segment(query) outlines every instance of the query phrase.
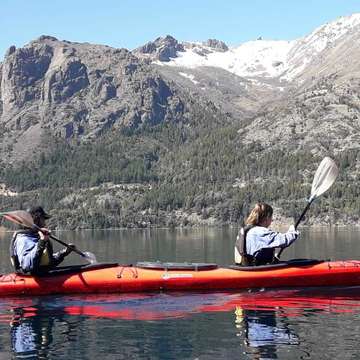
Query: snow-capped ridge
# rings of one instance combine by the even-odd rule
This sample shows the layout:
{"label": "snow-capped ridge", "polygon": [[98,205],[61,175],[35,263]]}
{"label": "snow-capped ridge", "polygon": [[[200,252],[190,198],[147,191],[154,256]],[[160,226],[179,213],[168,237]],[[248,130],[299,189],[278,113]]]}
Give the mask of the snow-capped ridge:
{"label": "snow-capped ridge", "polygon": [[194,68],[201,66],[207,66],[218,67],[240,76],[256,76],[273,77],[278,76],[283,72],[287,62],[287,54],[290,48],[294,45],[292,41],[254,40],[243,44],[235,48],[231,48],[226,51],[219,51],[200,44],[190,44],[188,43],[184,45],[185,51],[177,54],[176,58],[171,59],[168,65],[175,66]]}
{"label": "snow-capped ridge", "polygon": [[[265,40],[261,39],[245,42],[239,46],[230,48],[224,43],[218,40],[210,39],[206,42],[184,42],[180,43],[175,39],[178,48],[166,52],[166,65],[188,68],[195,68],[205,66],[218,67],[242,77],[255,78],[259,77],[270,78],[278,78],[289,82],[295,78],[323,51],[334,44],[343,36],[350,32],[355,31],[360,23],[360,12],[352,15],[342,17],[318,27],[308,35],[298,39],[289,41],[275,40]],[[158,63],[164,61],[158,56]]]}
{"label": "snow-capped ridge", "polygon": [[341,37],[354,30],[360,23],[360,12],[349,16],[339,18],[334,21],[325,24],[315,29],[313,32],[306,36],[295,41],[293,48],[289,52],[287,56],[289,60],[289,67],[286,74],[282,79],[291,80],[301,73],[308,63],[309,63],[319,54],[327,48],[337,42]]}

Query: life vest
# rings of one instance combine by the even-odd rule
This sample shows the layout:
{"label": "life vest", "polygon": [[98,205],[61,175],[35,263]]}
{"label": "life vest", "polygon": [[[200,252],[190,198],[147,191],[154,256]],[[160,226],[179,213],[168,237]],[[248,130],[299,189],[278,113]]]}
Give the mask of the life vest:
{"label": "life vest", "polygon": [[50,266],[51,264],[50,252],[48,248],[49,247],[45,247],[45,249],[44,249],[40,259],[40,266]]}
{"label": "life vest", "polygon": [[262,265],[271,264],[276,262],[275,253],[275,249],[269,248],[265,248],[258,251],[253,255],[247,254],[246,245],[246,238],[248,231],[254,227],[254,225],[248,225],[241,228],[239,231],[235,244],[235,263],[242,266],[255,266]]}
{"label": "life vest", "polygon": [[253,225],[248,225],[244,227],[241,227],[237,236],[235,244],[235,263],[244,266],[249,266],[253,265],[254,257],[248,254],[247,255],[246,246],[246,236],[249,230],[255,226]]}

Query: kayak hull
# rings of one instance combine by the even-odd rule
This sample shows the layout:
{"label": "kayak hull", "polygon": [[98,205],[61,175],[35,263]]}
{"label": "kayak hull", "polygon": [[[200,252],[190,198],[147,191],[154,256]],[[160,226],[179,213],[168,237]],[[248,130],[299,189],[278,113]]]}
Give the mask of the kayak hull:
{"label": "kayak hull", "polygon": [[52,274],[37,276],[25,275],[13,273],[0,276],[0,296],[37,295],[89,293],[120,293],[143,292],[172,291],[196,291],[229,290],[259,288],[338,286],[355,286],[360,285],[360,261],[350,260],[333,262],[325,261],[302,265],[291,264],[280,267],[271,267],[264,269],[243,270],[239,267],[230,267],[226,268],[216,267],[204,270],[175,268],[149,268],[129,265],[109,264],[99,264],[95,266],[83,267],[65,272],[56,272]]}

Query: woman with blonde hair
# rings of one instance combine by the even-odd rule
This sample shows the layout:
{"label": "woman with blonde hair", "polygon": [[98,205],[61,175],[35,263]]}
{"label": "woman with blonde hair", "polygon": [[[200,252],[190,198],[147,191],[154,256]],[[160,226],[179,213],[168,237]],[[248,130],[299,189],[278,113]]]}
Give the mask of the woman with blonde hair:
{"label": "woman with blonde hair", "polygon": [[281,233],[268,229],[272,222],[273,209],[269,204],[259,202],[255,205],[245,222],[245,227],[240,229],[235,245],[235,262],[238,264],[247,266],[256,265],[261,265],[270,264],[275,262],[275,248],[284,248],[289,246],[298,238],[299,234],[292,224],[286,233]]}

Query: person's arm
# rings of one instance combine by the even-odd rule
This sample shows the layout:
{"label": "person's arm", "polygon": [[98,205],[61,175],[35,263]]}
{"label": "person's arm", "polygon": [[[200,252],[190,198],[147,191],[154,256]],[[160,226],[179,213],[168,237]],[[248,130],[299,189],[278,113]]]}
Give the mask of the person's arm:
{"label": "person's arm", "polygon": [[69,247],[63,249],[53,254],[53,259],[52,259],[54,267],[60,264],[64,259],[67,256],[73,251],[71,248],[73,245],[74,244],[69,244]]}
{"label": "person's arm", "polygon": [[65,258],[67,256],[72,252],[75,247],[75,245],[71,243],[65,248],[55,253],[53,253],[52,243],[50,242],[49,241],[49,246],[51,246],[52,261],[52,265],[55,266],[59,265]]}
{"label": "person's arm", "polygon": [[264,247],[269,248],[284,248],[289,246],[298,238],[299,234],[299,232],[295,230],[293,226],[292,225],[286,233],[280,233],[270,230],[266,233],[263,236]]}

